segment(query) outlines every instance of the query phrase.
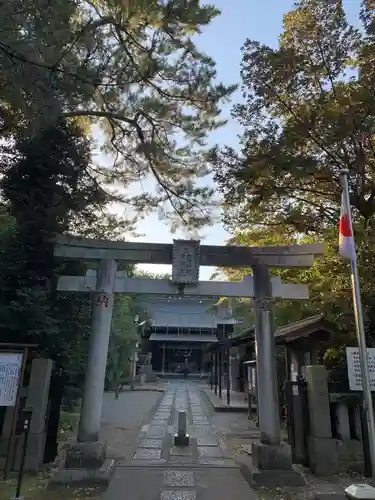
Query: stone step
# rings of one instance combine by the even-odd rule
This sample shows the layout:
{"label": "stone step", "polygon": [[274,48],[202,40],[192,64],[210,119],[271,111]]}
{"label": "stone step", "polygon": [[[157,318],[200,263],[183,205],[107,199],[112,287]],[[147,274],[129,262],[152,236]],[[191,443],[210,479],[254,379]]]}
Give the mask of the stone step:
{"label": "stone step", "polygon": [[233,500],[257,500],[257,495],[244,480],[239,470],[218,468],[202,468],[198,469],[186,468],[175,469],[169,468],[165,469],[123,468],[116,471],[114,478],[106,493],[102,496],[102,500],[120,500],[124,498],[124,492],[126,492],[126,498],[148,500],[207,500],[229,498]]}

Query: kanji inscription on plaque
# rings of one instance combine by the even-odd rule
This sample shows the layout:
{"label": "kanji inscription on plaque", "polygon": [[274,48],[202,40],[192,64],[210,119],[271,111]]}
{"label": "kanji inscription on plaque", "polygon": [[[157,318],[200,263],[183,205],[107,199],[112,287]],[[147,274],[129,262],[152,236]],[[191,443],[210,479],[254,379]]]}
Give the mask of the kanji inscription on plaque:
{"label": "kanji inscription on plaque", "polygon": [[172,279],[175,283],[194,284],[198,282],[199,278],[199,256],[200,242],[195,240],[174,240],[173,251]]}
{"label": "kanji inscription on plaque", "polygon": [[[350,390],[355,391],[363,391],[362,382],[362,378],[361,365],[359,353],[359,349],[352,347],[346,347],[347,363],[347,368],[348,372],[349,386]],[[367,352],[368,366],[370,374],[370,386],[372,391],[375,391],[375,348],[367,348]]]}

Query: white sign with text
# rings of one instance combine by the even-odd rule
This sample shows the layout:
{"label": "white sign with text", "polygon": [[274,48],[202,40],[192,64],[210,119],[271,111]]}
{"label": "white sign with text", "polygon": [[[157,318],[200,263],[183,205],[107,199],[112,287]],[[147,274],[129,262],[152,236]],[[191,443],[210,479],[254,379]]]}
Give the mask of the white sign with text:
{"label": "white sign with text", "polygon": [[0,352],[0,407],[10,407],[15,406],[20,378],[23,358],[23,353],[10,353]]}
{"label": "white sign with text", "polygon": [[[347,365],[349,385],[350,390],[355,391],[363,391],[362,380],[361,365],[360,361],[359,350],[358,348],[350,347],[346,348],[347,361]],[[375,348],[367,348],[368,365],[370,376],[370,386],[372,391],[375,391]]]}

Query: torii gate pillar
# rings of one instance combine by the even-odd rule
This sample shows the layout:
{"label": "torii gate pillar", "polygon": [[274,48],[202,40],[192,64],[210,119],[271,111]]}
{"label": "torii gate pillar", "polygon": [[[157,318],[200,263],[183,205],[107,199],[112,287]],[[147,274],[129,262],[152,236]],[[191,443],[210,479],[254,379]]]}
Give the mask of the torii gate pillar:
{"label": "torii gate pillar", "polygon": [[84,395],[79,426],[78,439],[79,442],[98,442],[101,418],[105,378],[111,323],[114,299],[114,284],[117,267],[117,262],[114,260],[103,260],[99,262],[96,292],[91,295],[93,295],[92,306],[92,332],[90,336],[89,347],[85,377]]}
{"label": "torii gate pillar", "polygon": [[257,371],[257,378],[259,387],[258,410],[262,443],[276,445],[280,443],[280,427],[278,397],[277,379],[275,357],[275,345],[273,321],[272,292],[272,288],[268,266],[253,266],[254,277],[255,305],[255,328]]}
{"label": "torii gate pillar", "polygon": [[70,469],[86,467],[100,467],[105,457],[105,447],[99,443],[99,435],[101,420],[105,378],[113,305],[114,299],[114,288],[117,266],[117,262],[112,259],[103,260],[99,261],[96,290],[92,295],[92,330],[89,341],[89,349],[86,368],[84,390],[77,443],[70,448],[66,457],[66,467]]}
{"label": "torii gate pillar", "polygon": [[256,344],[257,390],[258,396],[257,400],[260,434],[260,442],[252,443],[252,466],[251,473],[252,481],[261,485],[287,485],[300,486],[304,485],[303,476],[295,472],[292,468],[292,457],[291,446],[281,440],[277,379],[275,356],[275,341],[273,304],[275,300],[272,295],[272,285],[268,266],[264,265],[253,265],[255,305],[255,334]]}

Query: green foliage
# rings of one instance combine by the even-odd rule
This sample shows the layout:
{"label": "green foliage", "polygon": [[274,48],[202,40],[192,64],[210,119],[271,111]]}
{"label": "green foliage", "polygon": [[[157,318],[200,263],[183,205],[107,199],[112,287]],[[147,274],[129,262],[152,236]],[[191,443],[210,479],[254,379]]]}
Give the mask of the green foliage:
{"label": "green foliage", "polygon": [[9,202],[9,213],[15,222],[15,227],[7,241],[4,258],[1,263],[4,268],[2,274],[5,283],[2,289],[3,297],[3,306],[7,311],[2,320],[9,325],[10,331],[19,331],[24,336],[58,334],[57,318],[54,313],[58,300],[53,291],[56,278],[56,265],[53,254],[53,243],[51,239],[54,235],[73,228],[75,224],[93,224],[95,210],[103,201],[102,193],[87,175],[89,152],[86,142],[77,128],[60,123],[55,127],[47,130],[36,139],[23,138],[11,148],[4,146],[2,152],[9,160],[2,168],[3,177],[1,184],[3,195]]}
{"label": "green foliage", "polygon": [[59,365],[64,367],[68,382],[80,388],[83,381],[85,359],[90,328],[90,294],[56,293],[56,283],[59,274],[84,274],[85,266],[79,263],[59,264],[54,259],[52,238],[57,234],[67,231],[101,230],[97,215],[105,199],[102,190],[91,177],[88,170],[90,156],[88,143],[77,126],[59,121],[55,127],[47,129],[36,138],[23,137],[13,144],[9,142],[1,144],[1,189],[7,204],[1,207],[0,216],[1,243],[0,248],[0,333],[2,341],[36,343],[42,353],[53,358]]}
{"label": "green foliage", "polygon": [[[298,0],[293,10],[284,16],[283,30],[277,50],[251,40],[245,41],[241,70],[243,101],[234,107],[233,115],[244,128],[239,154],[230,148],[212,151],[216,180],[224,197],[224,221],[233,235],[231,243],[242,245],[278,245],[326,241],[325,257],[319,259],[308,270],[275,270],[285,281],[309,284],[310,297],[308,301],[278,301],[275,313],[276,327],[319,313],[336,324],[339,334],[327,350],[326,363],[331,366],[342,361],[343,345],[355,345],[355,330],[349,265],[341,261],[338,254],[338,236],[337,223],[340,204],[340,171],[343,167],[349,171],[350,200],[353,211],[366,330],[371,344],[374,330],[375,300],[372,286],[375,269],[374,237],[375,213],[375,111],[373,93],[375,82],[374,50],[375,36],[375,12],[373,0],[363,1],[360,15],[363,31],[358,30],[348,24],[341,1],[319,0]],[[252,270],[226,270],[229,279],[240,279]]]}
{"label": "green foliage", "polygon": [[130,376],[130,362],[139,339],[139,333],[135,318],[137,311],[137,306],[136,297],[117,294],[115,298],[114,308],[111,329],[111,333],[108,356],[106,381],[108,386],[117,389],[121,379]]}
{"label": "green foliage", "polygon": [[137,327],[135,322],[136,308],[136,298],[131,296],[121,295],[116,295],[115,300],[113,317],[112,322],[112,332],[120,337],[132,342],[138,340]]}
{"label": "green foliage", "polygon": [[284,30],[277,50],[249,40],[244,43],[241,75],[244,100],[234,108],[233,115],[244,127],[241,152],[237,154],[232,148],[226,148],[212,155],[216,165],[216,179],[224,195],[227,211],[225,220],[229,228],[247,229],[249,223],[265,225],[283,224],[284,230],[307,234],[320,232],[336,223],[340,198],[339,171],[343,167],[349,170],[350,195],[355,217],[365,224],[371,224],[375,210],[375,155],[374,151],[375,113],[373,94],[375,75],[373,60],[374,34],[374,11],[372,2],[363,2],[361,18],[364,29],[363,33],[348,24],[342,3],[328,0],[298,0],[294,10],[284,16]]}
{"label": "green foliage", "polygon": [[[196,183],[207,174],[207,134],[224,123],[220,118],[220,103],[226,100],[234,89],[215,82],[216,73],[214,60],[197,49],[192,39],[220,13],[212,6],[201,6],[197,0],[159,1],[86,0],[50,2],[50,0],[2,2],[0,54],[0,160],[1,190],[5,203],[0,208],[0,330],[3,340],[37,342],[45,352],[63,365],[72,382],[79,387],[83,379],[85,357],[90,327],[90,299],[88,294],[56,293],[56,282],[59,274],[83,274],[86,269],[82,264],[58,264],[53,257],[53,239],[56,234],[71,233],[92,237],[117,237],[132,229],[140,217],[153,211],[170,220],[173,229],[179,221],[190,227],[197,227],[210,221],[213,191]],[[138,334],[133,323],[134,298],[117,298],[115,306],[110,357],[115,372],[126,369],[127,349],[136,339]],[[98,146],[114,160],[112,166],[92,165],[92,148]],[[126,202],[128,209],[122,218],[108,211],[109,203],[118,201]],[[84,135],[100,129],[104,134],[103,145],[92,144]],[[147,193],[134,188],[133,183],[148,183]]]}
{"label": "green foliage", "polygon": [[[20,228],[24,233],[25,238],[38,238],[40,242],[43,235],[51,235],[69,230],[74,231],[83,224],[90,225],[97,221],[97,211],[106,201],[106,196],[90,174],[90,153],[89,144],[78,127],[61,120],[41,133],[37,138],[22,137],[15,145],[13,152],[5,149],[4,154],[13,153],[12,161],[1,170],[5,176],[1,185],[5,198],[10,200],[10,209]],[[44,248],[49,252],[52,245],[44,245],[36,250],[34,257]],[[47,255],[43,253],[38,256],[43,263]]]}
{"label": "green foliage", "polygon": [[171,274],[169,273],[159,274],[161,273],[152,273],[148,271],[144,271],[137,269],[136,270],[136,275],[138,278],[157,279],[170,280],[171,278]]}
{"label": "green foliage", "polygon": [[[212,190],[195,182],[208,174],[206,135],[224,123],[219,117],[221,103],[229,97],[235,87],[213,82],[216,76],[215,63],[209,56],[199,51],[191,39],[220,13],[211,5],[201,6],[197,0],[160,1],[87,0],[71,1],[59,0],[52,4],[49,0],[31,1],[14,1],[2,4],[0,56],[0,65],[3,69],[0,81],[0,129],[5,137],[24,130],[34,136],[58,121],[61,116],[80,121],[82,128],[99,125],[105,133],[103,152],[111,154],[114,159],[112,167],[96,167],[97,181],[109,191],[113,200],[123,200],[139,216],[154,211],[170,219],[173,228],[181,220],[187,225],[195,227],[208,222],[212,206]],[[151,180],[156,182],[145,192],[139,193],[132,184]],[[134,223],[134,218],[128,215],[127,223]]]}
{"label": "green foliage", "polygon": [[[276,306],[274,319],[276,328],[292,322],[318,314],[324,314],[325,318],[335,324],[340,333],[334,342],[356,345],[355,329],[349,265],[341,260],[338,253],[338,236],[336,227],[327,230],[319,237],[325,241],[326,252],[324,256],[316,260],[310,269],[293,269],[273,270],[273,275],[279,275],[284,282],[306,284],[309,288],[310,298],[306,301],[279,300]],[[362,242],[358,250],[358,255],[363,304],[365,316],[365,326],[371,342],[371,336],[374,329],[374,297],[372,283],[374,278],[375,260],[373,236],[368,234],[361,238],[361,233],[357,231],[358,240]],[[241,232],[230,240],[230,244],[239,244],[248,246],[275,245],[281,244],[280,239],[283,235],[283,226]],[[243,319],[244,323],[240,328],[254,324],[254,319],[251,301],[235,301],[234,308],[235,316]],[[251,269],[229,269],[221,270],[230,280],[237,281],[252,273]],[[313,237],[307,237],[295,239],[286,237],[282,240],[282,244],[303,243],[315,242]]]}

